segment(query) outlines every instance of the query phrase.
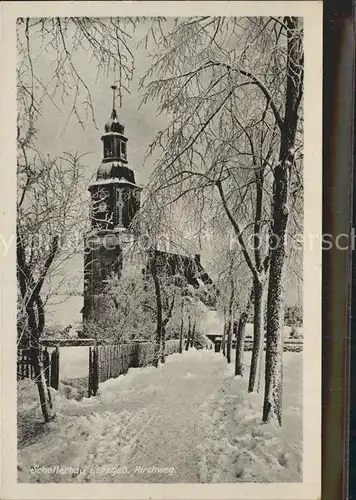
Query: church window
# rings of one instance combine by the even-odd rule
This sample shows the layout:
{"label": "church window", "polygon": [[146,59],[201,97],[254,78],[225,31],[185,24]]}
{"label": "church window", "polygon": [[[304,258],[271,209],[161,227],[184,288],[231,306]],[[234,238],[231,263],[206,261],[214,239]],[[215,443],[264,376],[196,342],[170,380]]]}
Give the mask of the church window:
{"label": "church window", "polygon": [[125,156],[126,158],[126,144],[123,140],[121,143],[121,152],[124,158]]}
{"label": "church window", "polygon": [[114,152],[113,156],[116,158],[120,157],[120,142],[119,138],[115,136],[113,139],[114,141]]}

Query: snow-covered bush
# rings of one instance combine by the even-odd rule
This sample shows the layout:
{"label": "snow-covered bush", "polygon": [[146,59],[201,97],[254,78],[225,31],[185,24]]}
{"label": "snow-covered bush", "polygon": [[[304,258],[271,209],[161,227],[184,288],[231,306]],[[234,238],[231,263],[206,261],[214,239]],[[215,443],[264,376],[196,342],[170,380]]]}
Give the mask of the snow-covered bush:
{"label": "snow-covered bush", "polygon": [[197,349],[208,349],[212,343],[210,339],[209,339],[204,335],[202,333],[196,332],[194,338],[194,347]]}
{"label": "snow-covered bush", "polygon": [[290,306],[286,307],[285,312],[284,318],[285,320],[285,325],[293,327],[301,327],[303,323],[303,311],[301,306],[297,305],[292,305],[294,306]]}

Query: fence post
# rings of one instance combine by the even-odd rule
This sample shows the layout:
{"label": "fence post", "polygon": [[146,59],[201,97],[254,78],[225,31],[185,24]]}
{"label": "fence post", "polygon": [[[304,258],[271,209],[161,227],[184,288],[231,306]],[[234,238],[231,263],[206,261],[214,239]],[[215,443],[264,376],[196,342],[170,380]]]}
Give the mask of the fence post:
{"label": "fence post", "polygon": [[32,366],[31,359],[28,353],[29,353],[28,349],[22,356],[22,360],[27,362],[24,363],[24,368],[23,372],[24,374],[24,378],[28,378],[29,376],[29,370],[30,370],[29,366]]}
{"label": "fence post", "polygon": [[51,355],[50,378],[50,386],[55,389],[58,390],[59,386],[59,350],[58,346],[57,346]]}
{"label": "fence post", "polygon": [[50,356],[46,346],[45,348],[42,352],[42,356],[44,373],[47,386],[51,385],[50,384]]}
{"label": "fence post", "polygon": [[88,381],[88,397],[91,397],[92,393],[91,389],[92,381],[92,349],[90,345],[89,347],[89,362]]}
{"label": "fence post", "polygon": [[98,354],[98,346],[91,347],[90,345],[89,350],[89,365],[88,388],[88,397],[94,396],[97,394],[99,382],[99,377]]}
{"label": "fence post", "polygon": [[21,379],[22,381],[25,377],[25,363],[26,357],[23,350],[22,352],[21,350],[20,365],[21,375]]}
{"label": "fence post", "polygon": [[135,368],[140,366],[139,360],[140,356],[141,347],[140,343],[136,343],[134,347],[134,354],[133,359],[134,357],[133,366]]}
{"label": "fence post", "polygon": [[93,350],[92,371],[92,391],[94,396],[96,396],[98,390],[99,380],[99,374],[98,353],[98,346],[94,346]]}

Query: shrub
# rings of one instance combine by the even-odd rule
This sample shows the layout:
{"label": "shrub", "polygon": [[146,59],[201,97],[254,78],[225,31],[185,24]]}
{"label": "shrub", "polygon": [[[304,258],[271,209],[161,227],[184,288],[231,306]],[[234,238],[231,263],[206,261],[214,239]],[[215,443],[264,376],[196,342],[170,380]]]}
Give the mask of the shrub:
{"label": "shrub", "polygon": [[212,342],[204,335],[200,333],[196,332],[194,338],[194,347],[197,349],[201,349],[208,348]]}
{"label": "shrub", "polygon": [[290,306],[286,307],[285,312],[284,318],[286,326],[297,327],[301,327],[303,323],[303,314],[302,307],[298,305],[292,305],[294,306]]}
{"label": "shrub", "polygon": [[299,331],[296,325],[292,325],[291,329],[290,338],[293,339],[303,339],[303,333],[300,329]]}

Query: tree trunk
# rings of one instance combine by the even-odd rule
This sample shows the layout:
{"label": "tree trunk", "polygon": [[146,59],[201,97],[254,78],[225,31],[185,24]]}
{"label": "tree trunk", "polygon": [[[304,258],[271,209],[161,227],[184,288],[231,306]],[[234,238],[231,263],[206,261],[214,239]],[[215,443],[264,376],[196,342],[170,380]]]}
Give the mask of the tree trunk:
{"label": "tree trunk", "polygon": [[162,328],[162,335],[161,352],[161,363],[164,363],[165,361],[166,342],[166,329],[164,325]]}
{"label": "tree trunk", "polygon": [[221,347],[223,356],[227,355],[226,354],[226,341],[227,323],[225,318],[224,320],[223,334],[222,336]]}
{"label": "tree trunk", "polygon": [[246,331],[247,314],[245,310],[240,316],[237,334],[236,343],[235,371],[235,376],[238,375],[243,376],[243,369],[244,347],[244,343]]}
{"label": "tree trunk", "polygon": [[189,314],[188,319],[188,332],[186,344],[185,349],[187,352],[189,349],[190,344],[191,328],[191,318]]}
{"label": "tree trunk", "polygon": [[227,363],[231,363],[231,353],[232,333],[232,319],[230,318],[227,324],[227,334],[226,349],[226,353]]}
{"label": "tree trunk", "polygon": [[265,282],[263,286],[262,306],[263,324],[262,330],[263,336],[261,346],[261,350],[259,362],[258,373],[258,379],[257,392],[259,393],[261,389],[262,383],[263,374],[264,360],[265,356],[264,355],[264,346],[266,339],[266,309],[265,305],[267,301],[266,299],[267,293],[267,287]]}
{"label": "tree trunk", "polygon": [[183,347],[183,339],[184,325],[183,308],[183,304],[182,302],[181,311],[181,322],[180,329],[179,346],[179,353],[182,353]]}
{"label": "tree trunk", "polygon": [[253,287],[254,285],[254,332],[253,345],[250,369],[248,392],[253,392],[258,390],[258,369],[264,341],[263,312],[263,280],[255,277]]}
{"label": "tree trunk", "polygon": [[51,243],[50,249],[39,278],[36,282],[31,267],[26,261],[26,253],[22,238],[18,230],[17,231],[16,249],[17,255],[17,274],[18,282],[22,298],[26,305],[25,309],[27,322],[26,329],[29,335],[28,339],[32,364],[34,369],[35,380],[38,390],[42,414],[46,423],[56,416],[52,409],[52,405],[50,392],[47,386],[40,352],[39,339],[43,331],[45,323],[45,318],[43,302],[40,295],[43,284],[49,269],[58,251],[59,237],[55,236]]}
{"label": "tree trunk", "polygon": [[158,368],[158,364],[160,356],[162,335],[162,304],[161,289],[156,267],[156,253],[155,249],[151,250],[150,264],[151,274],[153,279],[155,292],[156,304],[156,334],[154,356],[153,365]]}
{"label": "tree trunk", "polygon": [[283,295],[282,284],[284,255],[284,251],[280,251],[277,255],[273,253],[271,261],[267,307],[267,331],[266,348],[265,371],[265,390],[263,410],[263,422],[267,422],[276,419],[281,426],[282,420],[282,400],[283,378],[282,360],[283,346]]}
{"label": "tree trunk", "polygon": [[[34,369],[35,381],[38,391],[42,414],[45,422],[48,422],[55,417],[55,413],[51,411],[53,406],[52,403],[50,391],[47,385],[44,371],[43,366],[39,344],[37,338],[34,343],[33,340],[30,344],[30,350],[31,362]],[[34,335],[32,328],[31,331],[31,338],[34,339],[37,335],[37,331]]]}
{"label": "tree trunk", "polygon": [[232,331],[232,326],[233,311],[234,297],[235,289],[232,269],[231,267],[230,272],[230,287],[231,285],[230,293],[230,297],[228,309],[227,335],[227,342],[226,351],[227,363],[231,363],[231,353]]}
{"label": "tree trunk", "polygon": [[34,369],[35,381],[38,391],[40,402],[42,414],[46,423],[55,417],[55,415],[52,411],[52,405],[49,390],[46,383],[41,356],[40,349],[39,347],[30,347],[31,361]]}
{"label": "tree trunk", "polygon": [[194,345],[194,341],[196,328],[196,322],[194,321],[192,330],[191,339],[191,346],[193,349]]}
{"label": "tree trunk", "polygon": [[285,115],[281,137],[279,162],[274,169],[274,198],[273,202],[272,241],[267,306],[267,334],[265,372],[265,389],[262,422],[277,420],[281,426],[282,419],[283,368],[282,364],[283,344],[284,308],[283,285],[285,266],[285,242],[289,213],[289,191],[290,171],[294,162],[294,152],[295,138],[298,120],[298,111],[303,89],[302,84],[303,58],[300,35],[298,37],[298,17],[286,17],[285,21],[288,27],[287,36],[287,70]]}
{"label": "tree trunk", "polygon": [[170,305],[169,306],[167,314],[165,318],[162,323],[162,331],[161,340],[162,338],[161,362],[164,363],[166,354],[165,355],[166,343],[166,328],[168,323],[172,316],[175,302],[175,298],[173,297]]}
{"label": "tree trunk", "polygon": [[38,323],[36,316],[35,307],[39,308],[38,315],[42,314],[42,309],[39,309],[42,305],[42,301],[38,300],[28,304],[26,308],[28,326],[30,333],[30,350],[31,362],[34,369],[35,381],[38,391],[42,414],[45,422],[48,422],[55,417],[55,413],[51,411],[52,405],[50,392],[46,382],[40,350],[39,341]]}
{"label": "tree trunk", "polygon": [[244,350],[244,346],[246,330],[246,326],[249,314],[253,299],[254,289],[253,286],[251,290],[250,296],[246,305],[245,309],[240,316],[237,334],[236,339],[236,347],[235,370],[235,376],[238,375],[243,376],[243,366]]}

